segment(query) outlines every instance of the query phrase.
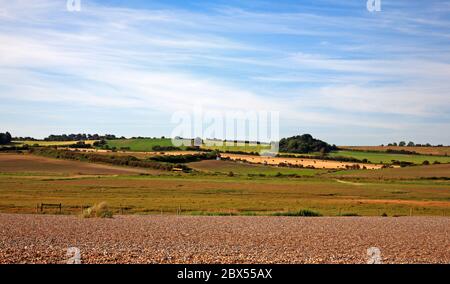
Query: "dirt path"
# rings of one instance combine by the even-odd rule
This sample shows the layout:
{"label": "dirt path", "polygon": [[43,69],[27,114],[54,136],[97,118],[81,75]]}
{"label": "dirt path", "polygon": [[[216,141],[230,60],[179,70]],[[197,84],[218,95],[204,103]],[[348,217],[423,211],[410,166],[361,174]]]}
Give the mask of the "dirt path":
{"label": "dirt path", "polygon": [[354,185],[358,186],[363,185],[362,183],[358,183],[346,181],[341,180],[337,179],[335,180],[340,183]]}

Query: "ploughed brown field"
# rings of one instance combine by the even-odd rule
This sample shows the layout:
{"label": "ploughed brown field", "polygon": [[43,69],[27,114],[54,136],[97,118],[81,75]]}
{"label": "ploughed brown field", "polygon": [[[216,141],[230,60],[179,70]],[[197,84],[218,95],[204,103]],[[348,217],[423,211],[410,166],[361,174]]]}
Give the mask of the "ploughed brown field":
{"label": "ploughed brown field", "polygon": [[84,162],[64,160],[43,157],[26,154],[12,154],[0,153],[0,173],[24,173],[22,172],[30,173],[43,174],[47,173],[58,174],[85,175],[121,175],[128,174],[151,173],[157,173],[158,171],[139,168],[129,168],[110,165],[97,164]]}
{"label": "ploughed brown field", "polygon": [[443,156],[450,155],[450,146],[434,147],[410,147],[390,146],[339,146],[339,148],[344,149],[352,150],[371,151],[378,151],[383,152],[389,150],[394,150],[399,151],[403,150],[407,151],[411,151],[415,152],[419,154],[428,155],[434,155]]}
{"label": "ploughed brown field", "polygon": [[147,216],[120,216],[109,219],[84,219],[73,216],[61,216],[0,214],[0,263],[65,263],[67,259],[66,252],[69,247],[77,247],[80,251],[82,263],[366,263],[369,258],[367,250],[372,247],[379,248],[382,263],[450,263],[450,217],[412,217],[394,218],[372,217],[322,217],[312,218],[290,217],[241,217]]}
{"label": "ploughed brown field", "polygon": [[433,178],[450,178],[450,164],[435,164],[437,165],[418,166],[399,168],[389,168],[381,169],[374,171],[348,171],[344,173],[335,173],[330,175],[334,176],[354,178],[395,179],[410,179]]}

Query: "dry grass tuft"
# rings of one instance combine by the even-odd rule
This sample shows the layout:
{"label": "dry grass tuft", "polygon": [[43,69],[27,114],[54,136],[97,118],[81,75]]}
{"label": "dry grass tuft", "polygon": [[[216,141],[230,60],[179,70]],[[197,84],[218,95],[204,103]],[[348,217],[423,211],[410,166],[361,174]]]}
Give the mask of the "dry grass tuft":
{"label": "dry grass tuft", "polygon": [[95,206],[90,207],[83,211],[82,217],[85,218],[91,218],[95,217],[100,218],[111,218],[113,217],[113,213],[109,208],[108,204],[106,202],[102,202],[100,203],[93,205]]}

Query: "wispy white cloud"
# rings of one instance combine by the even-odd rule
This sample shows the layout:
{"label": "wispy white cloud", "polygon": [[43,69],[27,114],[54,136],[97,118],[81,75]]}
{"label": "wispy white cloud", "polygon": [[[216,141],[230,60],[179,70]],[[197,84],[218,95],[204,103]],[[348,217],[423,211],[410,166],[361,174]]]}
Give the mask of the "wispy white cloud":
{"label": "wispy white cloud", "polygon": [[[366,127],[368,132],[377,129],[416,131],[425,124],[438,125],[445,129],[450,108],[449,96],[450,58],[448,52],[436,53],[450,45],[444,30],[450,23],[446,18],[421,16],[416,18],[410,17],[411,11],[383,12],[377,19],[364,12],[332,14],[326,8],[284,12],[250,11],[240,7],[212,6],[211,10],[201,12],[178,7],[134,9],[105,6],[92,1],[82,1],[82,12],[70,13],[65,10],[65,1],[53,0],[21,1],[0,1],[0,98],[16,101],[18,109],[21,102],[40,102],[60,104],[150,112],[156,111],[168,114],[180,109],[188,110],[197,104],[213,110],[233,109],[278,110],[292,130],[313,125],[318,127],[331,126]],[[427,35],[440,42],[419,42],[412,44],[414,37],[421,38],[428,28],[435,32]],[[392,116],[414,117],[410,121],[392,122]],[[349,8],[360,9],[354,2]],[[433,139],[441,139],[437,132]]]}

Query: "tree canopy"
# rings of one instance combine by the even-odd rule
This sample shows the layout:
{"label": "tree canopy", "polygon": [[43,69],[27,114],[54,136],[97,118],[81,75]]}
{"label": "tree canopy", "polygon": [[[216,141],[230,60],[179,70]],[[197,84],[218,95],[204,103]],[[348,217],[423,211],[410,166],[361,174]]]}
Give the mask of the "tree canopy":
{"label": "tree canopy", "polygon": [[43,140],[48,141],[74,141],[95,140],[99,140],[103,139],[108,140],[112,140],[117,139],[115,135],[107,134],[103,135],[93,134],[64,134],[60,135],[50,135],[46,138]]}
{"label": "tree canopy", "polygon": [[12,140],[11,134],[8,132],[4,133],[0,133],[0,144],[3,145],[11,143],[11,138]]}
{"label": "tree canopy", "polygon": [[337,147],[335,145],[331,145],[321,140],[313,138],[310,134],[304,134],[300,135],[281,139],[279,143],[279,148],[280,152],[299,153],[307,153],[316,152],[327,153],[334,150],[337,150]]}

